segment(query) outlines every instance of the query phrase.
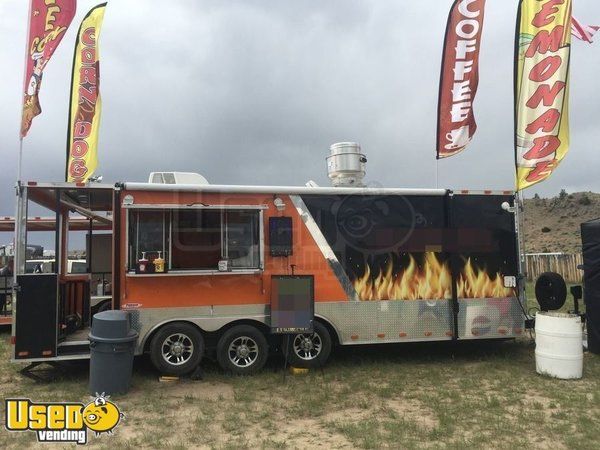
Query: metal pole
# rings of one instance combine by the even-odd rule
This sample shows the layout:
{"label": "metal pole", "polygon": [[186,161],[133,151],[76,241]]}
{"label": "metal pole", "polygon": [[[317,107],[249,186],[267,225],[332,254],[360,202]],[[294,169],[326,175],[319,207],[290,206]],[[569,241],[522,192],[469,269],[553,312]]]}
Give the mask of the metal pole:
{"label": "metal pole", "polygon": [[17,285],[17,279],[18,265],[16,264],[17,248],[20,248],[18,241],[21,230],[21,210],[20,206],[21,188],[22,154],[23,144],[23,139],[20,138],[19,150],[17,166],[17,179],[15,185],[16,202],[14,227],[13,250],[13,284]]}
{"label": "metal pole", "polygon": [[523,299],[522,307],[527,308],[526,286],[528,275],[526,265],[524,231],[523,203],[522,191],[518,191],[515,197],[515,227],[517,235],[517,244],[518,264],[519,278],[518,287],[520,299]]}
{"label": "metal pole", "polygon": [[[15,262],[17,254],[17,248],[20,248],[18,241],[21,231],[21,209],[20,205],[21,191],[22,165],[23,141],[23,137],[21,134],[21,130],[24,108],[23,96],[21,99],[21,110],[19,130],[19,151],[17,165],[17,178],[15,186],[17,203],[15,213],[14,239],[13,244],[13,283],[17,285],[17,276],[18,268]],[[29,4],[27,20],[27,27],[25,49],[24,68],[23,72],[24,76],[22,96],[25,94],[25,86],[27,82],[27,69],[28,59],[30,58],[29,51],[29,40],[32,11],[32,3],[30,0]]]}
{"label": "metal pole", "polygon": [[[19,243],[18,245],[21,229],[20,223],[21,221],[21,184],[19,178],[15,184],[16,204],[14,226],[13,249],[13,286],[17,284],[17,272],[19,271],[18,256],[17,252],[20,247]],[[21,142],[22,145],[22,139]],[[13,298],[14,301],[14,295]]]}
{"label": "metal pole", "polygon": [[22,178],[22,165],[23,145],[23,138],[20,138],[19,143],[19,149],[17,165],[17,183],[21,183],[20,182]]}
{"label": "metal pole", "polygon": [[24,68],[23,72],[24,76],[23,83],[23,88],[21,102],[21,119],[19,129],[19,137],[20,141],[19,150],[17,170],[17,183],[21,182],[22,170],[22,162],[23,140],[24,137],[21,133],[22,122],[23,118],[24,106],[24,96],[26,92],[25,86],[28,81],[27,65],[30,58],[30,44],[29,39],[31,23],[32,11],[32,3],[30,0],[29,4],[27,20],[27,29],[25,49]]}

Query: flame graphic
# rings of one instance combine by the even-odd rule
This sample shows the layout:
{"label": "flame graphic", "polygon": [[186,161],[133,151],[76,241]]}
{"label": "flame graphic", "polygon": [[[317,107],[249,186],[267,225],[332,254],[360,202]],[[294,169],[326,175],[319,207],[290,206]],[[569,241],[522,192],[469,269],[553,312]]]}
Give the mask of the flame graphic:
{"label": "flame graphic", "polygon": [[[406,268],[394,270],[394,260],[391,256],[386,265],[377,276],[373,276],[371,267],[367,264],[363,275],[354,280],[354,286],[360,300],[366,301],[375,300],[407,300],[430,299],[450,299],[452,295],[452,278],[449,263],[440,261],[435,253],[427,251],[424,255],[424,263],[420,268],[413,256],[409,254],[409,262]],[[475,268],[469,258],[459,276],[457,282],[458,298],[498,298],[514,296],[514,288],[504,288],[502,275],[497,273],[491,277],[485,270]]]}
{"label": "flame graphic", "polygon": [[485,270],[478,270],[472,264],[469,257],[457,281],[458,298],[496,298],[511,297],[516,295],[515,289],[504,287],[502,274],[498,272],[491,277]]}

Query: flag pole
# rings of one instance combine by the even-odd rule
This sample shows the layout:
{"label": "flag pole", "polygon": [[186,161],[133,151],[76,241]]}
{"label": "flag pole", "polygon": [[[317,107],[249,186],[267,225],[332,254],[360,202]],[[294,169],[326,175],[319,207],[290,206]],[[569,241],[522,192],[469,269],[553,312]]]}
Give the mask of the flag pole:
{"label": "flag pole", "polygon": [[24,105],[24,89],[27,82],[27,69],[29,54],[29,38],[31,26],[32,8],[33,0],[30,0],[29,5],[27,19],[27,26],[25,48],[25,53],[23,75],[23,82],[21,90],[21,112],[19,124],[19,149],[17,163],[17,177],[15,185],[16,204],[15,211],[13,249],[13,285],[17,285],[17,274],[21,268],[21,260],[23,256],[19,254],[17,260],[17,250],[20,246],[18,240],[21,233],[21,210],[20,205],[22,169],[23,149],[23,136],[21,130],[23,121]]}
{"label": "flag pole", "polygon": [[15,198],[16,200],[14,226],[13,251],[13,286],[17,286],[17,275],[21,270],[21,261],[23,257],[18,251],[21,247],[19,240],[21,233],[21,217],[22,213],[21,208],[21,197],[22,191],[21,187],[22,167],[23,137],[20,135],[19,144],[19,151],[17,165],[17,179],[15,185]]}
{"label": "flag pole", "polygon": [[17,183],[20,183],[22,175],[22,166],[23,146],[23,139],[24,138],[20,137],[19,142],[19,149],[17,165]]}
{"label": "flag pole", "polygon": [[[33,0],[30,0],[29,4],[27,20],[27,26],[25,48],[25,53],[23,73],[23,85],[22,89],[24,90],[27,82],[27,69],[29,54],[29,44],[30,46],[29,38],[31,26],[32,6]],[[19,127],[19,152],[17,164],[17,184],[21,183],[22,169],[23,137],[21,129],[23,121],[24,105],[24,91],[22,90],[21,93],[21,119]]]}

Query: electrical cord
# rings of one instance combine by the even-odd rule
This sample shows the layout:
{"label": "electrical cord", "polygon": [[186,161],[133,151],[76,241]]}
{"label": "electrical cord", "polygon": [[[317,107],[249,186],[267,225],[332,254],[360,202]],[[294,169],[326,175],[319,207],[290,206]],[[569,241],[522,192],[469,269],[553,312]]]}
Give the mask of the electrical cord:
{"label": "electrical cord", "polygon": [[[527,312],[522,302],[521,301],[520,297],[517,297],[517,301],[520,307],[522,312],[525,319],[526,320],[528,320],[530,316],[529,312],[533,309],[537,309],[540,310],[536,307],[531,307]],[[534,341],[533,333],[532,332],[531,328],[527,328],[530,336],[530,341]]]}
{"label": "electrical cord", "polygon": [[[532,316],[531,312],[534,311],[536,312],[541,310],[538,307],[534,306],[532,307],[530,307],[527,312],[527,317],[528,317]],[[532,343],[535,342],[535,338],[534,338],[532,329],[530,327],[528,330],[529,337],[530,335],[530,340]]]}

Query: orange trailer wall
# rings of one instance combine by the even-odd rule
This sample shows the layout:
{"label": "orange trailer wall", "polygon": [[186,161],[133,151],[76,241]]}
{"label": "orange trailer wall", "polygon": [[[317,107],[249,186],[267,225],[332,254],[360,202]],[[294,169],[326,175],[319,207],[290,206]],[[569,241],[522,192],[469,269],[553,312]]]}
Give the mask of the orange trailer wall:
{"label": "orange trailer wall", "polygon": [[[279,212],[273,204],[274,196],[270,195],[156,192],[142,191],[127,191],[122,194],[133,196],[135,205],[189,205],[193,204],[218,205],[248,205],[253,206],[264,205],[268,208],[263,210],[264,254],[264,271],[252,274],[221,273],[215,274],[156,274],[152,276],[137,276],[133,274],[127,274],[127,244],[128,234],[126,218],[129,212],[127,208],[123,208],[120,227],[121,235],[121,307],[126,308],[130,307],[141,308],[266,304],[270,304],[271,276],[292,274],[292,265],[296,275],[314,275],[315,301],[320,302],[342,301],[347,300],[346,294],[317,245],[302,221],[296,209],[288,196],[277,196],[285,202],[285,209]],[[271,257],[269,252],[268,217],[287,216],[292,217],[293,225],[293,254],[288,257]]]}

